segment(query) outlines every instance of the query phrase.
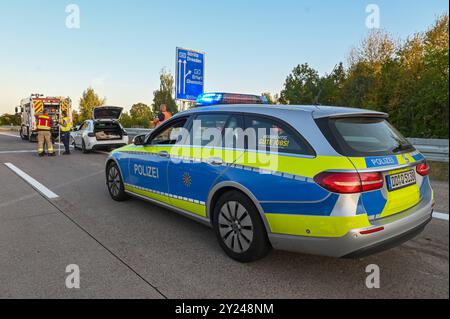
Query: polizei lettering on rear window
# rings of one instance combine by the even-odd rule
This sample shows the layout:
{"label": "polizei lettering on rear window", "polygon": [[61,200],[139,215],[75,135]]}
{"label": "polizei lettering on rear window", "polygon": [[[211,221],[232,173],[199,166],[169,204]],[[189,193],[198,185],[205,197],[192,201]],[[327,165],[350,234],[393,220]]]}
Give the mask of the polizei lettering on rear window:
{"label": "polizei lettering on rear window", "polygon": [[150,166],[147,166],[135,164],[134,167],[134,171],[136,176],[137,175],[149,178],[155,179],[159,179],[159,172],[158,168]]}

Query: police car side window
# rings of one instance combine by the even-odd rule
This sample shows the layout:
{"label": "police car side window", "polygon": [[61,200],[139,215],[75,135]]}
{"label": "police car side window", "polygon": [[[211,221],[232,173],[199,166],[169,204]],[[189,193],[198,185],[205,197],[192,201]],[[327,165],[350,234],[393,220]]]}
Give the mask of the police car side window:
{"label": "police car side window", "polygon": [[152,137],[149,144],[154,145],[174,145],[179,142],[183,135],[183,129],[187,121],[187,118],[184,118],[173,122],[167,126],[162,128],[157,134],[156,136]]}
{"label": "police car side window", "polygon": [[223,144],[225,148],[240,149],[244,149],[245,147],[244,135],[243,122],[242,116],[238,115],[231,115],[227,123],[224,131],[223,140]]}
{"label": "police car side window", "polygon": [[[306,142],[302,140],[298,134],[294,132],[291,128],[280,121],[274,120],[270,118],[248,115],[246,116],[247,148],[250,150],[256,150],[269,152],[295,154],[313,156],[314,152],[310,146]],[[252,130],[254,134],[248,134],[248,130]]]}
{"label": "police car side window", "polygon": [[227,114],[214,113],[216,114],[204,114],[196,116],[192,124],[191,130],[190,132],[192,144],[194,146],[222,147],[222,140],[226,125],[230,116]]}

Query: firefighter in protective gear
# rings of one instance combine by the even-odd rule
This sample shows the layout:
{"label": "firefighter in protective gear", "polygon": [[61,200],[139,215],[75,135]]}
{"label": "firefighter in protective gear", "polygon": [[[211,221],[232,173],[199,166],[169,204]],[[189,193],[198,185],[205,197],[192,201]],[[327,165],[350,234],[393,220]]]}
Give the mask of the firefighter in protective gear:
{"label": "firefighter in protective gear", "polygon": [[44,156],[44,144],[48,145],[47,146],[47,152],[49,156],[55,156],[54,149],[53,149],[51,129],[52,127],[52,120],[50,116],[49,117],[48,112],[45,108],[43,114],[38,116],[37,119],[38,142],[38,153],[40,157]]}
{"label": "firefighter in protective gear", "polygon": [[65,153],[64,151],[63,155],[70,155],[70,148],[69,143],[70,137],[70,133],[72,129],[72,124],[70,119],[67,115],[67,111],[63,111],[61,120],[60,121],[61,140],[65,148]]}
{"label": "firefighter in protective gear", "polygon": [[158,114],[158,118],[155,119],[154,123],[155,127],[157,127],[163,123],[168,120],[172,117],[172,115],[171,113],[167,111],[167,106],[164,104],[163,103],[160,107],[160,113]]}

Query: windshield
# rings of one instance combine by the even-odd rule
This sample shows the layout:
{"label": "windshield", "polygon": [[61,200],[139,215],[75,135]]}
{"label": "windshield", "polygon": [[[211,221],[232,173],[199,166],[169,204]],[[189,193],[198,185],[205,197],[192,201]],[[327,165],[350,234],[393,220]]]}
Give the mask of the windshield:
{"label": "windshield", "polygon": [[340,119],[327,119],[327,127],[320,125],[326,136],[339,153],[346,156],[376,156],[391,155],[401,153],[414,151],[414,147],[384,118],[342,118]]}

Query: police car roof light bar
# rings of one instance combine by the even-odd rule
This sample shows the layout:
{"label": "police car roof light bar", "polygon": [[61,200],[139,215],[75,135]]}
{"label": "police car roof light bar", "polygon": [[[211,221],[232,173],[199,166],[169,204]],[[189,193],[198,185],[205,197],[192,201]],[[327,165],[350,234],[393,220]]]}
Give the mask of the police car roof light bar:
{"label": "police car roof light bar", "polygon": [[220,93],[206,93],[199,96],[197,100],[197,107],[204,106],[220,105],[233,104],[268,104],[268,100],[262,96],[250,95],[242,94]]}

